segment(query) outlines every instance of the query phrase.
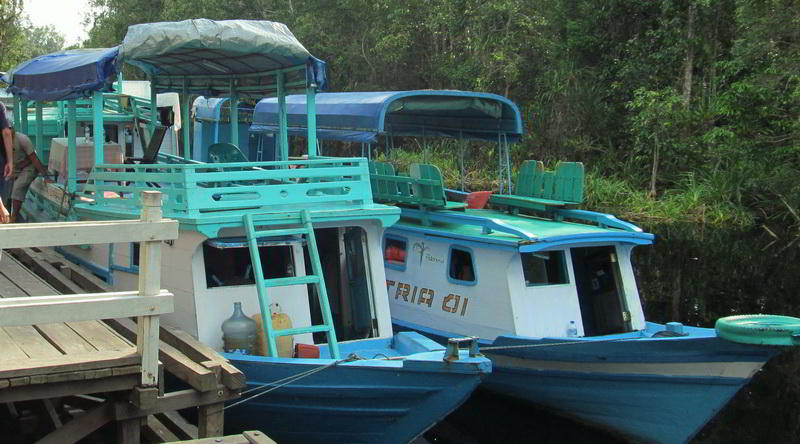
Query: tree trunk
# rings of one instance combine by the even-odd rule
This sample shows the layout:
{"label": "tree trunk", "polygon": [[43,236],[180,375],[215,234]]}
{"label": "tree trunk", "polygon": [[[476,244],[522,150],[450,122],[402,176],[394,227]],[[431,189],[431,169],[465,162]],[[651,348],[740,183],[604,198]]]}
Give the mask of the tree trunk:
{"label": "tree trunk", "polygon": [[658,171],[659,157],[659,144],[657,136],[655,139],[655,144],[653,154],[653,158],[651,175],[650,186],[650,190],[649,194],[651,198],[656,197],[656,183]]}
{"label": "tree trunk", "polygon": [[692,95],[693,74],[694,54],[693,48],[694,32],[694,25],[696,10],[694,3],[689,6],[688,17],[686,28],[686,34],[687,44],[684,62],[683,85],[683,100],[684,106],[688,107],[690,103]]}

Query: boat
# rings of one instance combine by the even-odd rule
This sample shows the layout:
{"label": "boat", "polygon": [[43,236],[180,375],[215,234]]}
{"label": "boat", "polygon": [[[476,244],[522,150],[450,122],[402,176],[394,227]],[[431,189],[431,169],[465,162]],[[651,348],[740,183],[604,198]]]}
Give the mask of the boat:
{"label": "boat", "polygon": [[[651,244],[655,236],[612,215],[579,209],[583,196],[583,164],[563,161],[547,171],[541,161],[524,161],[512,189],[508,164],[497,168],[500,193],[467,193],[444,189],[441,171],[434,165],[418,163],[401,172],[384,160],[370,163],[374,199],[401,207],[401,220],[386,230],[382,244],[392,318],[396,329],[421,332],[440,341],[455,335],[478,336],[482,351],[493,360],[493,372],[480,387],[497,394],[520,399],[641,442],[678,443],[689,441],[782,346],[800,344],[798,320],[776,321],[774,317],[748,318],[743,336],[676,323],[659,324],[645,320],[631,261],[634,247]],[[424,90],[385,92],[323,93],[316,97],[318,138],[391,149],[397,137],[442,137],[465,141],[498,141],[499,162],[507,162],[508,144],[522,139],[522,123],[518,108],[507,97],[473,92]],[[265,98],[256,105],[252,133],[273,133],[276,125],[275,99]],[[307,125],[295,111],[304,107],[304,97],[293,95],[287,98],[292,134],[300,134]],[[763,335],[775,328],[784,341],[764,340]]]}
{"label": "boat", "polygon": [[[188,131],[180,132],[185,148],[183,157],[157,152],[166,127],[153,107],[146,125],[149,140],[142,158],[124,158],[119,145],[105,140],[103,102],[124,62],[140,68],[150,80],[151,94],[180,91],[182,120],[188,122],[189,101],[193,95],[228,96],[234,104],[242,98],[275,94],[281,103],[288,92],[303,92],[308,99],[307,121],[314,122],[314,96],[326,84],[326,64],[309,53],[283,24],[263,21],[200,19],[132,25],[120,46],[95,51],[96,57],[64,58],[61,64],[28,62],[7,78],[20,108],[26,109],[29,101],[67,101],[66,160],[58,170],[65,179],[49,183],[36,179],[22,209],[32,222],[74,217],[83,220],[113,220],[139,218],[142,191],[161,191],[163,215],[179,222],[179,239],[162,245],[161,284],[175,295],[175,312],[161,318],[163,323],[185,330],[216,350],[244,372],[248,385],[241,401],[227,406],[226,425],[230,431],[259,429],[281,442],[406,442],[414,439],[466,400],[491,368],[491,362],[480,354],[476,338],[455,339],[444,346],[413,332],[393,333],[380,248],[383,230],[399,219],[399,209],[372,201],[367,159],[359,158],[329,158],[318,155],[312,142],[301,160],[288,157],[288,135],[279,130],[280,159],[269,162],[242,161],[235,131],[227,143],[209,147],[214,164],[194,161]],[[136,288],[141,258],[136,243],[62,248],[67,258],[90,268],[118,289]],[[224,342],[221,328],[239,303],[243,313],[261,323],[258,353],[244,354],[230,342]],[[93,138],[82,144],[77,140],[75,118],[76,98],[91,97]],[[306,135],[313,142],[316,138],[312,124]],[[51,75],[67,69],[69,75]]]}

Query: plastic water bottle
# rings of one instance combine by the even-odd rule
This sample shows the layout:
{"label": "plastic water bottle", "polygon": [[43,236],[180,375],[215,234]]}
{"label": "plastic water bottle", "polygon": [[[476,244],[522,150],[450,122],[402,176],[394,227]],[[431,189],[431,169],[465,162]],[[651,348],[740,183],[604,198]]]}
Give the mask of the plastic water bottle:
{"label": "plastic water bottle", "polygon": [[573,320],[569,322],[569,323],[567,331],[567,337],[576,337],[578,336],[578,332],[576,324],[577,323]]}
{"label": "plastic water bottle", "polygon": [[252,319],[247,317],[243,312],[241,306],[241,302],[235,302],[233,315],[222,323],[223,338],[223,348],[226,353],[253,354],[256,346],[257,323]]}

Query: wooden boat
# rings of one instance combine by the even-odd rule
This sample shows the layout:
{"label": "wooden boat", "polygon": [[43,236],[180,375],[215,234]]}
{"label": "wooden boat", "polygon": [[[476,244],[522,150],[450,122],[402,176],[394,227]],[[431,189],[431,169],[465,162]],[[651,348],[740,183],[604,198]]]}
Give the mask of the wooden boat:
{"label": "wooden boat", "polygon": [[[479,336],[484,353],[492,359],[493,371],[481,387],[500,394],[521,399],[638,440],[666,443],[682,443],[694,436],[779,349],[772,344],[798,344],[799,320],[782,323],[770,318],[756,318],[749,326],[749,342],[730,334],[724,340],[714,329],[684,326],[678,323],[656,324],[645,319],[631,262],[633,248],[652,243],[654,236],[611,215],[578,209],[583,197],[583,165],[565,162],[546,172],[541,162],[527,161],[521,167],[513,192],[490,195],[488,208],[448,200],[439,169],[432,165],[412,164],[408,172],[396,172],[390,163],[371,162],[373,199],[398,205],[402,210],[400,222],[387,229],[382,245],[394,328],[417,331],[441,340],[454,335]],[[522,126],[518,108],[505,97],[479,93],[428,90],[366,93],[323,93],[316,97],[318,138],[390,147],[395,136],[431,137],[499,141],[500,163],[507,162],[507,144],[521,139]],[[253,134],[275,132],[275,99],[264,99],[255,107]],[[302,117],[290,111],[304,107],[304,97],[294,95],[287,99],[294,135],[306,129]],[[757,338],[772,328],[785,339],[782,343]],[[510,171],[507,164],[498,171]]]}
{"label": "wooden boat", "polygon": [[[21,109],[27,109],[26,100],[67,100],[68,117],[75,115],[75,96],[92,96],[94,137],[87,149],[91,155],[86,183],[79,182],[81,159],[74,117],[69,117],[65,184],[35,182],[24,205],[25,216],[36,221],[61,217],[100,220],[127,219],[139,214],[141,192],[156,189],[164,195],[163,214],[180,222],[179,239],[162,245],[162,284],[175,294],[175,312],[162,321],[185,330],[219,351],[223,349],[221,325],[229,317],[236,302],[262,322],[266,355],[225,354],[228,359],[245,372],[249,386],[243,403],[229,406],[226,424],[234,430],[261,429],[279,441],[405,442],[413,439],[462,403],[490,370],[490,361],[478,354],[476,341],[452,342],[447,348],[413,332],[393,335],[380,250],[381,232],[399,218],[399,209],[372,202],[367,160],[359,158],[323,158],[310,143],[307,160],[288,160],[287,132],[280,131],[281,162],[229,162],[238,150],[235,131],[228,144],[213,149],[219,163],[192,162],[192,149],[186,149],[183,157],[158,153],[159,137],[165,130],[154,109],[147,123],[151,135],[143,158],[108,164],[109,143],[104,143],[103,98],[123,62],[142,68],[151,82],[151,93],[181,91],[183,122],[187,122],[191,95],[228,95],[233,100],[254,95],[276,94],[281,103],[288,91],[303,91],[310,102],[305,117],[314,122],[313,98],[326,81],[326,64],[310,55],[283,24],[269,22],[191,20],[131,26],[121,46],[97,52],[101,57],[40,65],[33,61],[12,73],[10,84]],[[113,244],[105,248],[63,248],[67,257],[86,265],[120,289],[136,287],[138,266],[137,244]],[[188,131],[182,131],[184,147],[191,147]],[[292,342],[299,347],[300,357],[294,357]],[[306,135],[315,140],[313,124]],[[47,75],[66,69],[61,76]]]}

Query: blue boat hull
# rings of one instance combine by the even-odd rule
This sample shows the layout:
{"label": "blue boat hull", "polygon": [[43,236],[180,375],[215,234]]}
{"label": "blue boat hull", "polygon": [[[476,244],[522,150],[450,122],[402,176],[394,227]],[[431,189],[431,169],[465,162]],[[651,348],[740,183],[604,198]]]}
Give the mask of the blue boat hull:
{"label": "blue boat hull", "polygon": [[[481,380],[491,369],[490,361],[483,357],[470,358],[463,350],[459,361],[444,362],[442,347],[432,341],[424,340],[436,345],[439,351],[411,354],[403,359],[388,360],[370,359],[339,363],[226,410],[226,429],[233,431],[260,429],[277,441],[283,443],[298,442],[405,443],[420,435],[463,403],[477,387]],[[272,388],[277,381],[332,362],[326,359],[276,359],[227,355],[234,365],[245,373],[249,388]],[[359,350],[358,356],[375,357],[377,350]],[[259,389],[243,394],[243,398],[259,393]]]}
{"label": "blue boat hull", "polygon": [[[776,348],[738,344],[718,338],[712,329],[686,327],[687,337],[650,337],[663,328],[657,324],[649,324],[645,332],[594,338],[547,338],[499,337],[490,344],[481,346],[482,352],[492,360],[493,370],[481,387],[491,392],[536,404],[550,410],[637,440],[661,443],[683,443],[692,438],[713,416],[717,414],[766,362],[778,352]],[[426,329],[425,334],[438,340],[442,337]],[[408,328],[408,324],[399,324],[397,328]]]}

